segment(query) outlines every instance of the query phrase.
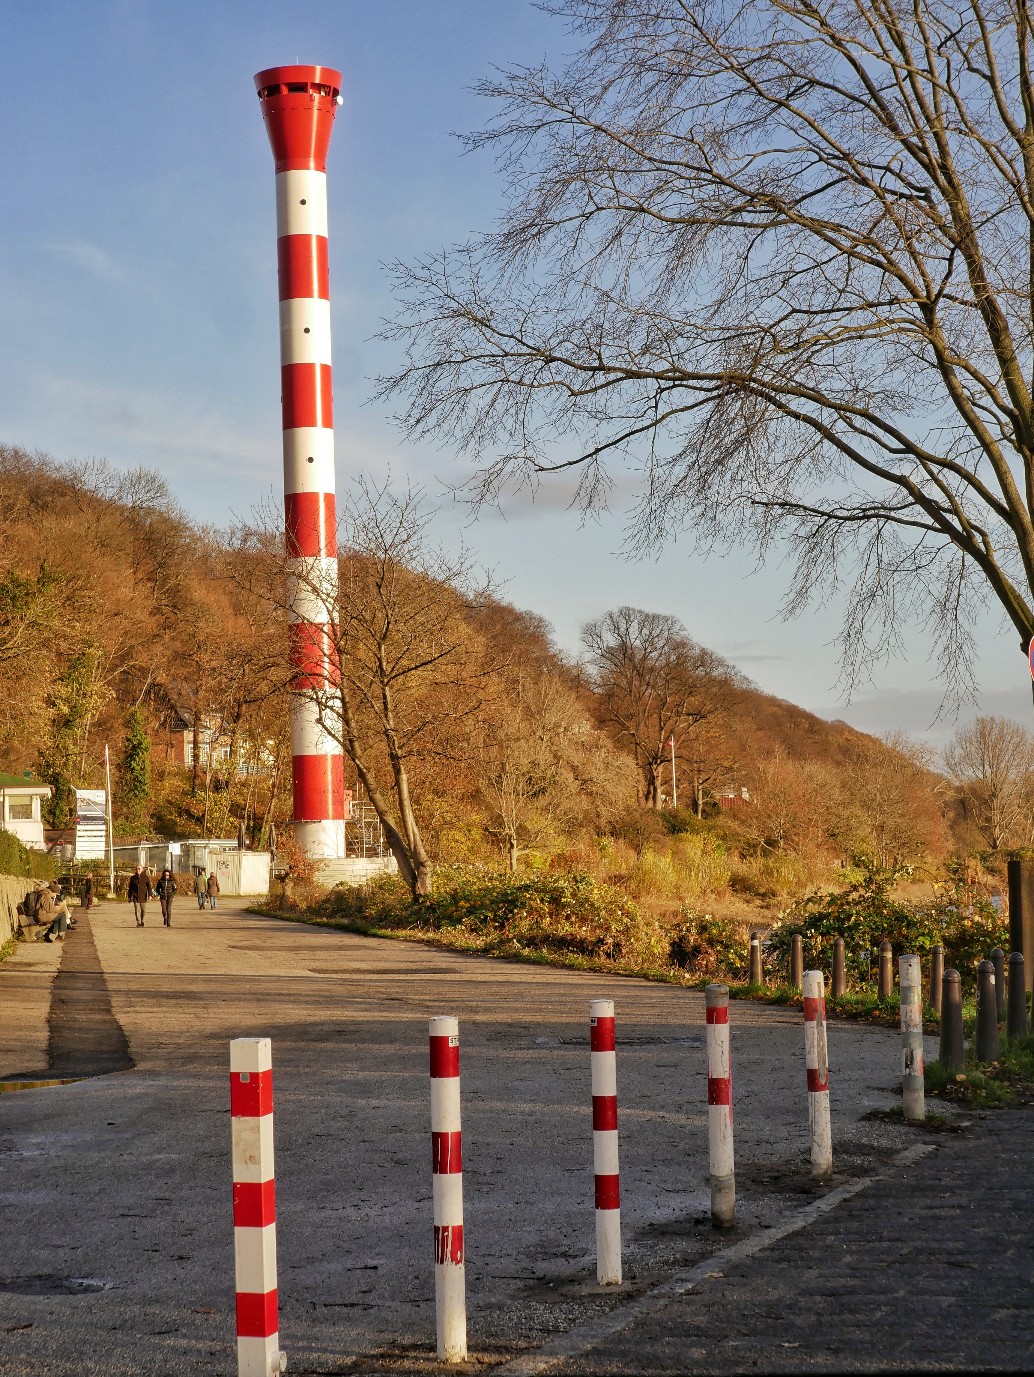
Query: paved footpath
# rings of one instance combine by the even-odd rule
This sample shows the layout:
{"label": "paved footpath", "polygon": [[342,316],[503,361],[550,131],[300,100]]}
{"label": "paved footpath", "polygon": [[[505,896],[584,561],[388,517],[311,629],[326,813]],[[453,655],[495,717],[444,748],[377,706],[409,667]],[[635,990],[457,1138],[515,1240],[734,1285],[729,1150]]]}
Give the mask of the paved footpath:
{"label": "paved footpath", "polygon": [[[451,1012],[461,1019],[471,1368],[532,1363],[536,1370],[659,1372],[806,1365],[801,1332],[833,1273],[864,1337],[851,1361],[877,1370],[897,1344],[888,1318],[914,1312],[907,1286],[885,1301],[901,1238],[921,1243],[937,1210],[936,1236],[961,1187],[975,1182],[998,1202],[995,1135],[1010,1118],[981,1121],[965,1136],[931,1135],[866,1116],[894,1105],[899,1038],[890,1030],[843,1024],[830,1026],[834,1141],[840,1193],[885,1170],[888,1178],[778,1241],[816,1201],[808,1182],[802,1024],[798,1011],[738,1003],[732,1017],[741,1228],[730,1241],[713,1235],[708,1223],[706,1093],[702,994],[646,982],[492,961],[260,918],[229,901],[203,914],[187,899],[164,930],[156,913],[138,930],[123,905],[102,904],[57,952],[19,952],[0,968],[0,1079],[54,1070],[91,1028],[85,993],[94,989],[110,1054],[133,1068],[57,1087],[0,1094],[0,1377],[183,1377],[233,1374],[233,1278],[227,1078],[229,1039],[256,1034],[273,1038],[282,1345],[295,1375],[434,1370],[427,1016]],[[594,1281],[587,1005],[597,996],[616,999],[626,1284],[601,1294]],[[959,1334],[976,1320],[1008,1329],[991,1305],[1026,1305],[1030,1253],[1021,1283],[983,1286],[971,1267],[952,1268],[940,1294]],[[822,1341],[809,1364],[845,1367],[836,1314],[816,1322]],[[656,1289],[696,1268],[726,1273],[679,1297]],[[912,1221],[886,1233],[878,1202],[889,1192],[910,1208]],[[912,1169],[892,1165],[900,1153],[929,1142],[934,1149]],[[1034,1234],[1023,1178],[1014,1190],[1026,1240]],[[991,1336],[965,1351],[993,1354]],[[1027,1129],[1014,1129],[1017,1154]]]}
{"label": "paved footpath", "polygon": [[638,1306],[633,1322],[606,1335],[572,1334],[559,1341],[556,1363],[513,1363],[514,1372],[651,1374],[771,1372],[1030,1371],[1034,1368],[1034,1191],[1032,1187],[1033,1110],[989,1114],[962,1133],[940,1136],[937,1147],[905,1166],[894,1169],[814,1222],[747,1258],[726,1260],[718,1253],[682,1295],[649,1295]]}

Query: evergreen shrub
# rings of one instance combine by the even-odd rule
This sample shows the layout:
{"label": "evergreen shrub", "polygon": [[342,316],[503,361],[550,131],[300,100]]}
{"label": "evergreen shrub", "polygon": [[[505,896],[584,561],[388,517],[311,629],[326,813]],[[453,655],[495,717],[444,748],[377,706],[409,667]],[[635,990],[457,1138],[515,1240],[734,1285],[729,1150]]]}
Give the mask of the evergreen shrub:
{"label": "evergreen shrub", "polygon": [[996,910],[984,893],[966,883],[960,866],[948,865],[945,882],[937,886],[934,899],[917,903],[894,897],[892,887],[906,871],[868,866],[860,878],[836,893],[812,894],[792,904],[769,934],[769,948],[782,972],[788,971],[792,935],[802,934],[805,967],[831,970],[834,938],[843,937],[848,977],[864,983],[875,977],[881,941],[891,941],[896,956],[907,953],[925,956],[937,943],[945,947],[945,966],[957,968],[967,989],[975,984],[977,966],[995,946],[1009,947],[1008,921]]}
{"label": "evergreen shrub", "polygon": [[57,861],[48,854],[26,848],[17,836],[6,830],[0,828],[0,875],[47,880],[55,878],[57,873]]}

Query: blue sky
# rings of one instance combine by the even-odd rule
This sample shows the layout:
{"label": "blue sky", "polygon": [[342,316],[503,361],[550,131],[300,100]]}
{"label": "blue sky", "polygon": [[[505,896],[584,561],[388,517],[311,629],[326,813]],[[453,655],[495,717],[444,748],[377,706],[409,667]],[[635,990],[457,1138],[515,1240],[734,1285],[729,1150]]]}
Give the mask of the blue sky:
{"label": "blue sky", "polygon": [[[280,438],[273,167],[251,79],[255,70],[298,59],[341,68],[345,86],[328,164],[338,486],[360,471],[409,479],[437,494],[466,472],[462,457],[407,445],[370,396],[373,377],[396,363],[387,346],[372,338],[391,306],[382,262],[419,255],[491,225],[502,190],[488,156],[463,156],[454,134],[483,124],[488,111],[468,88],[495,65],[558,58],[571,44],[560,25],[524,0],[223,0],[75,0],[0,6],[0,168],[0,329],[6,345],[0,379],[0,441],[43,450],[62,460],[104,458],[120,468],[142,463],[162,471],[191,515],[220,527],[280,490]],[[954,723],[934,720],[941,694],[932,679],[932,647],[918,628],[906,628],[907,656],[873,668],[873,681],[848,704],[838,690],[836,598],[822,598],[813,612],[787,624],[777,614],[788,576],[776,559],[759,569],[750,550],[705,558],[683,539],[654,560],[633,564],[619,555],[626,513],[620,507],[586,526],[559,486],[476,520],[444,499],[436,524],[444,544],[465,543],[495,574],[509,600],[549,617],[563,646],[574,650],[581,622],[623,602],[678,615],[695,638],[732,660],[768,691],[871,731],[898,727],[941,741]],[[991,618],[981,630],[981,710],[1030,720],[1032,692],[1015,636]]]}

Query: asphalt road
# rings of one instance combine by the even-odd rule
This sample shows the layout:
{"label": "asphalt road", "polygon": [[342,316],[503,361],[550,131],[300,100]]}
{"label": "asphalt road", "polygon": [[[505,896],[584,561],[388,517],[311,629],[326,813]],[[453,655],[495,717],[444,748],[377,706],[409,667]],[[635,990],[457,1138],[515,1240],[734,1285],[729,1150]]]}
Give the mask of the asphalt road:
{"label": "asphalt road", "polygon": [[[134,1069],[49,1089],[0,1095],[0,1375],[234,1373],[227,1043],[237,1035],[273,1039],[282,1344],[294,1374],[420,1369],[433,1358],[427,1017],[446,1012],[460,1017],[470,1345],[476,1364],[507,1362],[635,1300],[729,1242],[709,1228],[703,995],[645,982],[496,962],[252,917],[231,900],[211,914],[182,899],[169,930],[155,917],[139,930],[123,905],[103,905],[92,914],[92,936],[112,1017],[126,1037]],[[798,1012],[737,1003],[733,1010],[734,1089],[741,1224],[732,1241],[759,1238],[814,1200],[808,1180],[802,1024]],[[858,1025],[830,1025],[836,1185],[871,1174],[916,1140],[913,1130],[862,1116],[893,1104],[898,1062],[897,1034]],[[616,999],[626,1285],[600,1293],[594,1281],[587,1005],[596,996]],[[42,1031],[29,1024],[47,1007],[53,970],[36,952],[20,952],[0,969],[0,1075],[41,1071]],[[70,969],[82,931],[65,943]]]}

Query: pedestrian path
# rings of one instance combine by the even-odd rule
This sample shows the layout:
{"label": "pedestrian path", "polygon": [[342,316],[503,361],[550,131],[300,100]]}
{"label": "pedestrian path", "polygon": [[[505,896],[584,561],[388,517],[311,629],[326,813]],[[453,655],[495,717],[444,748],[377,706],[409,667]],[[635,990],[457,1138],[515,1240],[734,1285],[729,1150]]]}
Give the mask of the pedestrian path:
{"label": "pedestrian path", "polygon": [[1034,1193],[1031,1189],[1031,1147],[1034,1113],[1030,1108],[982,1116],[968,1130],[941,1136],[935,1149],[880,1179],[800,1231],[747,1258],[724,1265],[720,1253],[698,1286],[637,1317],[636,1322],[546,1370],[560,1374],[643,1374],[961,1370],[1030,1371],[1034,1366]]}

